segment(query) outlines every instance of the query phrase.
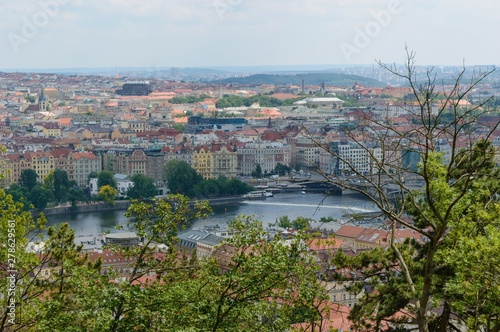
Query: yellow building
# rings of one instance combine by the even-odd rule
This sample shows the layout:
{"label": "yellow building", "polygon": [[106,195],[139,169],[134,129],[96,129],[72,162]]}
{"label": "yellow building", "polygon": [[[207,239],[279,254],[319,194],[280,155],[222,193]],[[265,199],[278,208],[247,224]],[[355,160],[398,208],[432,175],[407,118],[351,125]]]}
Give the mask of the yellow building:
{"label": "yellow building", "polygon": [[31,169],[31,160],[25,158],[25,154],[14,153],[12,154],[8,154],[3,158],[8,162],[8,166],[10,174],[10,176],[8,179],[8,185],[20,182],[19,181],[20,175],[23,170],[27,169]]}
{"label": "yellow building", "polygon": [[7,156],[2,156],[0,160],[0,185],[4,188],[8,186],[13,183],[13,177],[12,164],[10,163],[10,159],[7,158]]}
{"label": "yellow building", "polygon": [[192,166],[196,171],[199,174],[205,179],[211,178],[210,177],[212,167],[211,160],[211,154],[210,150],[208,146],[202,146],[194,149],[194,152],[192,158]]}
{"label": "yellow building", "polygon": [[237,153],[230,147],[225,145],[216,144],[208,146],[202,146],[195,148],[192,161],[192,165],[195,170],[206,179],[215,179],[221,176],[224,176],[230,178],[236,177],[237,173]]}
{"label": "yellow building", "polygon": [[44,92],[45,96],[49,99],[53,99],[54,100],[58,98],[58,96],[59,92],[58,92],[57,88],[52,88],[48,87],[50,88],[44,88]]}
{"label": "yellow building", "polygon": [[62,131],[58,123],[56,122],[45,122],[42,126],[42,130],[44,134],[45,137],[61,137],[62,135]]}
{"label": "yellow building", "polygon": [[91,113],[92,111],[92,105],[88,104],[79,104],[74,107],[74,112],[79,113]]}
{"label": "yellow building", "polygon": [[46,152],[30,152],[24,154],[24,160],[32,167],[27,167],[34,170],[37,174],[39,182],[42,182],[55,168],[54,156],[50,153]]}

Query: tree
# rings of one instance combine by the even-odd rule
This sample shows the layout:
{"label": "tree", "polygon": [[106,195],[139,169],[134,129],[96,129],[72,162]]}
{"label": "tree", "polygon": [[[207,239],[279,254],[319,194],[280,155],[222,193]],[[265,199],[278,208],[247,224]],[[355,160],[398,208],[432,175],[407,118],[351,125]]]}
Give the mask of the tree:
{"label": "tree", "polygon": [[39,265],[37,255],[28,251],[28,242],[39,240],[46,221],[42,214],[40,219],[35,219],[31,213],[24,210],[24,204],[13,200],[11,195],[6,195],[4,191],[0,188],[0,203],[2,210],[0,217],[0,243],[5,244],[0,246],[0,262],[2,262],[2,278],[0,278],[0,292],[4,294],[0,298],[0,331],[16,330],[20,327],[25,329],[31,321],[24,316],[19,314],[21,308],[26,309],[23,314],[36,311],[40,301],[39,296],[43,291],[32,280],[32,274]]}
{"label": "tree", "polygon": [[29,200],[33,205],[36,209],[41,210],[45,209],[48,203],[52,201],[54,198],[53,192],[50,190],[41,185],[36,185],[33,189],[29,194],[28,196]]}
{"label": "tree", "polygon": [[165,166],[164,170],[165,176],[166,181],[171,193],[178,194],[187,195],[191,195],[194,187],[203,179],[190,165],[183,161],[175,160],[170,160]]}
{"label": "tree", "polygon": [[[408,51],[405,71],[379,63],[384,68],[407,82],[414,96],[414,102],[400,106],[416,121],[403,132],[393,127],[387,114],[359,113],[359,119],[344,129],[344,135],[363,152],[369,161],[370,170],[361,169],[359,165],[334,144],[326,144],[310,137],[331,155],[339,170],[346,170],[355,176],[356,181],[342,176],[333,178],[319,169],[329,183],[340,188],[354,190],[364,195],[377,206],[389,222],[389,250],[372,250],[351,259],[341,253],[335,259],[335,266],[359,270],[359,287],[369,279],[375,291],[365,296],[352,310],[351,317],[361,330],[379,330],[383,321],[393,321],[396,314],[403,315],[400,330],[415,328],[422,332],[457,329],[453,315],[473,329],[492,331],[500,329],[500,317],[495,305],[488,305],[496,294],[477,288],[485,284],[498,286],[498,278],[462,269],[480,261],[479,257],[485,253],[484,245],[494,240],[499,226],[498,219],[499,204],[497,198],[500,189],[499,170],[494,162],[495,150],[491,143],[486,140],[498,126],[498,122],[482,121],[490,110],[485,105],[489,100],[464,108],[462,102],[472,90],[491,73],[487,72],[475,76],[469,84],[462,84],[465,67],[450,87],[437,87],[431,68],[424,77],[417,77],[414,53]],[[420,236],[421,241],[409,240],[402,243],[394,237],[398,227],[406,227]],[[401,157],[408,151],[419,156],[418,167],[414,168]],[[450,148],[446,157],[441,151],[444,143]],[[493,259],[486,264],[500,264],[499,260]],[[474,251],[464,252],[464,247]]]}
{"label": "tree", "polygon": [[319,222],[324,223],[333,222],[331,221],[335,222],[337,221],[336,219],[330,216],[326,217],[321,217],[319,220]]}
{"label": "tree", "polygon": [[[278,237],[271,239],[260,222],[243,215],[231,223],[230,230],[236,235],[219,246],[220,256],[197,259],[195,254],[189,257],[179,250],[177,233],[194,219],[206,216],[212,211],[206,202],[197,202],[193,207],[186,196],[170,195],[164,199],[153,199],[149,202],[133,200],[127,212],[129,219],[128,228],[135,231],[142,241],[140,246],[110,246],[113,253],[130,263],[128,277],[121,277],[113,270],[104,273],[100,259],[92,263],[82,251],[82,246],[75,245],[74,232],[65,224],[47,229],[46,247],[37,254],[27,251],[28,240],[33,236],[30,231],[43,229],[43,222],[36,223],[29,212],[22,212],[22,204],[13,202],[11,196],[2,196],[0,190],[0,201],[4,207],[0,222],[0,229],[9,231],[0,233],[0,241],[7,244],[10,232],[15,235],[16,263],[15,291],[12,295],[0,297],[0,329],[22,331],[258,331],[289,331],[291,323],[305,323],[313,330],[319,326],[327,313],[318,307],[327,296],[317,277],[318,269],[314,263],[317,258],[307,253],[307,234],[301,233],[295,238],[284,241]],[[8,305],[12,297],[17,305],[16,320],[10,322]],[[9,295],[10,279],[0,278],[0,291]],[[8,263],[8,246],[0,246],[0,260]],[[162,250],[157,244],[165,244],[168,249]],[[42,273],[49,268],[51,274]]]}
{"label": "tree", "polygon": [[65,170],[59,169],[55,169],[53,173],[54,179],[54,184],[53,191],[54,197],[58,202],[63,203],[61,202],[66,202],[68,198],[68,191],[70,187],[70,183],[67,172]]}
{"label": "tree", "polygon": [[45,188],[46,189],[51,191],[52,193],[54,190],[54,173],[52,170],[48,175],[44,177],[43,181],[43,185]]}
{"label": "tree", "polygon": [[220,178],[214,179],[202,180],[194,186],[192,192],[196,197],[200,198],[221,196],[238,195],[242,195],[247,193],[253,190],[254,188],[238,179],[234,178],[230,180],[223,176],[218,177]]}
{"label": "tree", "polygon": [[277,164],[274,170],[275,174],[280,175],[278,176],[283,176],[287,174],[289,175],[291,171],[291,169],[290,167],[280,163],[277,163]]}
{"label": "tree", "polygon": [[108,185],[105,185],[100,188],[98,195],[99,199],[100,199],[107,203],[111,205],[115,205],[115,201],[114,200],[118,193],[117,189]]}
{"label": "tree", "polygon": [[30,203],[29,196],[29,191],[26,187],[14,184],[12,184],[9,189],[6,190],[5,193],[12,196],[12,197],[15,202],[19,202],[24,203],[25,209],[29,208]]}
{"label": "tree", "polygon": [[25,98],[26,101],[32,104],[34,104],[36,101],[36,97],[31,95],[27,95]]}
{"label": "tree", "polygon": [[104,170],[99,173],[97,182],[98,188],[100,188],[107,185],[113,188],[116,188],[117,184],[115,179],[113,175],[114,174],[109,171]]}
{"label": "tree", "polygon": [[136,174],[131,177],[131,181],[135,184],[127,190],[127,195],[129,198],[136,199],[142,198],[143,199],[151,198],[157,195],[157,190],[153,179],[142,174]]}
{"label": "tree", "polygon": [[297,217],[292,223],[292,227],[297,230],[306,230],[309,226],[309,225],[312,221],[312,219],[303,217]]}
{"label": "tree", "polygon": [[178,130],[182,133],[184,133],[184,125],[180,124],[173,124],[171,127],[174,129]]}
{"label": "tree", "polygon": [[289,218],[288,216],[280,216],[278,222],[278,226],[284,228],[291,228],[292,226],[292,222]]}
{"label": "tree", "polygon": [[[311,312],[311,299],[324,299],[324,292],[316,276],[317,270],[312,264],[314,257],[307,255],[304,238],[299,236],[288,243],[278,238],[268,242],[268,234],[262,229],[262,224],[252,218],[243,216],[232,222],[230,227],[235,236],[222,245],[221,251],[229,253],[224,258],[225,273],[221,273],[221,260],[214,258],[197,260],[196,256],[177,259],[181,254],[177,246],[177,230],[196,216],[200,217],[210,212],[205,202],[200,203],[193,209],[189,207],[188,198],[178,195],[169,195],[165,200],[154,199],[152,203],[135,201],[128,210],[131,225],[144,240],[143,245],[135,247],[115,247],[125,257],[135,257],[131,275],[119,285],[112,285],[114,300],[105,302],[101,310],[110,314],[108,331],[119,331],[134,330],[141,326],[147,326],[149,330],[174,331],[240,331],[244,330],[267,331],[281,331],[289,329],[292,319],[291,313],[299,306]],[[141,290],[135,284],[138,279],[149,273],[156,273],[158,282]],[[165,243],[170,249],[159,255],[152,243]],[[321,318],[320,314],[311,315],[315,321]]]}
{"label": "tree", "polygon": [[88,200],[88,196],[85,193],[83,189],[72,187],[74,188],[70,188],[68,192],[68,198],[74,208],[75,206],[76,208],[77,202],[84,202]]}
{"label": "tree", "polygon": [[98,172],[94,171],[93,171],[90,173],[89,174],[87,178],[88,182],[91,178],[98,178],[99,174]]}
{"label": "tree", "polygon": [[37,183],[37,174],[35,170],[31,169],[24,169],[26,170],[22,170],[19,179],[19,186],[27,188],[29,192],[30,191],[34,188]]}
{"label": "tree", "polygon": [[45,277],[40,271],[35,274],[37,290],[44,293],[43,301],[38,300],[35,306],[24,306],[23,320],[34,325],[29,329],[19,329],[23,330],[50,331],[102,330],[106,330],[106,323],[99,319],[101,315],[100,308],[109,280],[99,273],[102,261],[90,262],[82,251],[82,245],[75,245],[74,231],[65,223],[54,227],[47,228],[48,239],[43,250],[39,256],[39,266],[52,267],[49,278]]}
{"label": "tree", "polygon": [[257,178],[261,178],[262,176],[262,169],[260,165],[261,164],[257,164],[255,169],[256,170],[252,171],[252,177]]}

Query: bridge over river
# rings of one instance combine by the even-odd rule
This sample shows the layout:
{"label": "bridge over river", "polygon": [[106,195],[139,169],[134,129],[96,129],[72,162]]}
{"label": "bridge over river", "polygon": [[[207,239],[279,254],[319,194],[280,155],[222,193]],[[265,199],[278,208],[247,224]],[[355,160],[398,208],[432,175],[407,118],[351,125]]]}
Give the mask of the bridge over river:
{"label": "bridge over river", "polygon": [[[328,180],[319,175],[320,178],[317,177],[313,179],[301,179],[287,178],[274,181],[278,187],[282,186],[286,183],[290,183],[296,186],[299,185],[309,190],[332,193],[333,194],[357,194],[365,192],[374,197],[377,193],[375,186],[379,188],[383,188],[384,193],[390,196],[395,196],[400,194],[403,187],[387,176],[373,176],[373,184],[361,177],[332,178]],[[407,180],[404,180],[405,191],[409,190],[411,191],[421,189],[424,184],[422,180],[411,177],[407,177]],[[269,187],[273,187],[272,183]]]}

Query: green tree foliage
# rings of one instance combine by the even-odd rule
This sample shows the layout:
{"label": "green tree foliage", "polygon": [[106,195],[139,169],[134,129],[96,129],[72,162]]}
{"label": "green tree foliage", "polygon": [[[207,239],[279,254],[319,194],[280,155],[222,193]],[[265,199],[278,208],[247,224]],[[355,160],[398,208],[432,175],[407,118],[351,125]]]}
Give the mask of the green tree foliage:
{"label": "green tree foliage", "polygon": [[48,189],[41,185],[36,185],[31,191],[28,196],[28,198],[31,203],[37,210],[41,210],[45,209],[48,203],[54,200],[54,198],[53,191]]}
{"label": "green tree foliage", "polygon": [[29,195],[29,191],[26,187],[14,184],[12,184],[9,189],[5,190],[6,194],[11,195],[14,201],[16,202],[20,202],[24,204],[25,209],[29,209],[28,208],[30,204]]}
{"label": "green tree foliage", "polygon": [[309,224],[313,221],[310,218],[298,217],[292,221],[288,216],[281,216],[278,220],[278,226],[284,228],[292,228],[296,230],[306,230],[309,226]]}
{"label": "green tree foliage", "polygon": [[257,178],[261,178],[262,176],[262,169],[260,165],[261,164],[257,164],[255,170],[251,172],[252,177]]}
{"label": "green tree foliage", "polygon": [[[178,290],[191,289],[198,291],[191,302],[183,291],[180,296],[184,301],[174,301],[175,311],[180,313],[169,329],[174,330],[190,327],[196,330],[217,331],[281,331],[288,330],[293,322],[293,313],[299,306],[312,313],[313,301],[326,299],[315,275],[317,271],[312,264],[312,256],[302,254],[306,248],[302,238],[298,237],[291,242],[289,246],[283,241],[279,239],[267,241],[267,234],[262,228],[262,224],[249,217],[242,216],[231,223],[231,228],[237,235],[222,246],[222,250],[231,250],[230,262],[221,275],[216,259],[201,262],[199,274],[195,280],[187,280],[184,286]],[[196,312],[195,319],[190,319],[188,313]],[[317,313],[312,320],[316,321],[321,318]]]}
{"label": "green tree foliage", "polygon": [[153,179],[142,174],[136,174],[131,177],[131,181],[135,184],[127,190],[127,197],[134,199],[144,199],[151,198],[157,195],[157,189],[154,183],[154,179]]}
{"label": "green tree foliage", "polygon": [[52,267],[50,275],[46,276],[39,273],[37,277],[37,289],[45,294],[43,298],[39,300],[36,306],[25,306],[24,318],[34,326],[28,330],[39,331],[75,331],[88,330],[89,326],[94,330],[105,330],[106,322],[98,321],[100,314],[99,310],[102,293],[110,283],[107,277],[100,275],[101,261],[90,262],[81,250],[82,246],[75,246],[74,231],[65,223],[55,227],[51,227],[47,229],[48,239],[42,252],[38,257],[37,266]]}
{"label": "green tree foliage", "polygon": [[74,208],[77,204],[79,202],[84,202],[88,201],[88,197],[82,189],[73,187],[68,190],[68,198]]}
{"label": "green tree foliage", "polygon": [[37,183],[37,174],[35,170],[31,169],[24,169],[26,170],[22,170],[19,179],[19,184],[20,186],[25,188],[29,191],[30,191],[34,188]]}
{"label": "green tree foliage", "polygon": [[204,180],[202,176],[197,173],[190,165],[183,161],[171,160],[165,166],[164,172],[168,187],[172,193],[179,193],[191,197],[196,197],[201,199],[220,196],[241,195],[250,192],[254,188],[237,179],[227,179],[226,177],[222,176],[217,179],[212,179]]}
{"label": "green tree foliage", "polygon": [[[31,214],[22,211],[22,207],[17,203],[13,202],[9,196],[0,198],[3,204],[8,204],[9,208],[2,217],[8,219],[8,223],[2,219],[2,237],[5,233],[5,241],[15,238],[14,265],[11,269],[16,271],[12,279],[0,278],[0,291],[4,294],[9,294],[8,290],[14,285],[15,291],[12,295],[0,297],[0,331],[82,331],[82,326],[86,326],[98,317],[99,302],[95,301],[97,289],[102,289],[110,282],[98,274],[100,262],[95,264],[88,262],[81,251],[81,247],[77,247],[74,242],[74,234],[67,224],[63,224],[55,228],[51,227],[46,230],[48,237],[43,248],[38,254],[28,250],[28,240],[43,240],[42,231],[46,222],[43,216],[37,220],[32,219]],[[1,246],[0,251],[0,258],[2,262],[9,262],[9,252],[6,246]],[[10,310],[7,305],[12,299],[15,303],[15,319],[10,320]],[[7,234],[16,234],[12,237]],[[9,231],[14,228],[14,232]]]}
{"label": "green tree foliage", "polygon": [[319,222],[324,223],[333,222],[331,221],[335,222],[337,221],[336,219],[330,216],[326,217],[321,217],[319,220]]}
{"label": "green tree foliage", "polygon": [[113,174],[109,171],[103,170],[98,174],[98,178],[97,182],[98,188],[100,188],[107,185],[108,186],[115,188],[116,188],[117,184]]}
{"label": "green tree foliage", "polygon": [[269,107],[290,106],[296,101],[303,99],[302,97],[293,98],[284,100],[275,98],[267,95],[259,95],[246,98],[234,95],[225,95],[224,97],[219,99],[216,104],[216,107],[220,109],[224,108],[233,107],[239,107],[244,106],[248,107],[257,102],[261,107]]}
{"label": "green tree foliage", "polygon": [[184,125],[180,124],[173,124],[171,127],[174,129],[178,130],[182,133],[184,133]]}
{"label": "green tree foliage", "polygon": [[[11,195],[6,195],[4,191],[0,188],[0,203],[2,210],[0,217],[0,260],[2,264],[2,278],[0,278],[0,321],[0,330],[5,331],[21,329],[27,330],[33,323],[31,316],[21,316],[21,310],[28,315],[36,311],[40,302],[39,298],[41,291],[32,280],[32,275],[39,262],[36,254],[28,252],[28,244],[30,240],[38,240],[46,221],[42,215],[37,221],[30,212],[25,211],[23,203],[14,201]],[[15,319],[13,319],[9,306],[15,303]]]}
{"label": "green tree foliage", "polygon": [[36,98],[35,96],[27,95],[25,98],[26,101],[32,104],[34,104],[36,102]]}
{"label": "green tree foliage", "polygon": [[99,174],[99,173],[95,171],[91,171],[93,172],[89,173],[88,178],[89,181],[92,178],[98,178]]}
{"label": "green tree foliage", "polygon": [[239,96],[233,95],[224,95],[222,99],[221,97],[216,103],[216,107],[219,109],[231,107],[239,107],[244,105],[245,98]]}
{"label": "green tree foliage", "polygon": [[305,74],[282,75],[260,74],[253,75],[242,77],[233,77],[222,80],[223,83],[228,83],[249,84],[253,85],[258,84],[285,85],[290,84],[300,86],[303,80],[306,85],[314,85],[318,86],[324,83],[333,86],[353,86],[356,82],[364,86],[372,86],[385,87],[385,84],[375,80],[355,75],[351,75],[336,73],[303,73]]}
{"label": "green tree foliage", "polygon": [[118,192],[115,188],[108,185],[104,185],[99,189],[98,198],[111,205],[115,205],[115,199],[118,193]]}
{"label": "green tree foliage", "polygon": [[195,197],[200,198],[207,198],[221,196],[242,195],[247,193],[253,190],[253,187],[245,183],[238,179],[228,179],[223,176],[216,179],[201,180],[198,184],[196,184],[192,192]]}
{"label": "green tree foliage", "polygon": [[[129,219],[128,228],[135,231],[142,240],[141,246],[123,247],[117,246],[108,248],[130,263],[129,274],[123,279],[111,270],[104,274],[101,260],[90,262],[74,241],[74,232],[65,224],[47,230],[48,237],[43,250],[38,254],[28,252],[27,246],[31,231],[43,229],[44,220],[35,223],[30,213],[22,212],[22,204],[13,202],[11,196],[0,195],[4,211],[0,219],[0,241],[7,244],[9,229],[14,229],[17,273],[15,280],[16,289],[12,296],[16,304],[16,319],[13,325],[8,320],[8,305],[11,296],[0,296],[1,310],[0,330],[9,331],[253,331],[287,331],[292,323],[306,321],[313,329],[326,313],[317,310],[318,303],[326,299],[324,290],[317,278],[318,271],[314,264],[315,257],[307,254],[306,238],[304,233],[286,243],[278,238],[270,240],[261,223],[250,217],[241,216],[230,224],[230,228],[236,235],[216,249],[221,255],[198,260],[195,255],[178,259],[183,255],[178,246],[177,232],[188,224],[192,219],[207,216],[211,211],[206,202],[199,202],[191,206],[186,196],[170,195],[165,199],[146,202],[133,201],[127,213]],[[5,263],[9,260],[7,246],[0,246],[0,260]],[[5,295],[10,282],[6,278],[0,278],[0,289]],[[168,250],[159,250],[158,243],[167,245]],[[43,273],[41,267],[49,270],[48,274]],[[150,281],[143,284],[145,276]]]}
{"label": "green tree foliage", "polygon": [[59,169],[55,169],[53,173],[54,179],[54,184],[53,193],[54,197],[58,202],[63,203],[61,202],[66,202],[68,198],[68,191],[70,187],[70,183],[67,172],[65,170]]}
{"label": "green tree foliage", "polygon": [[187,195],[192,196],[192,191],[195,186],[203,179],[190,165],[183,161],[175,160],[171,160],[165,165],[164,172],[166,181],[171,193],[178,194]]}
{"label": "green tree foliage", "polygon": [[280,216],[278,222],[278,226],[284,228],[291,228],[292,226],[292,222],[289,218],[288,216]]}
{"label": "green tree foliage", "polygon": [[198,95],[200,96],[190,95],[183,97],[174,97],[169,100],[169,103],[174,104],[190,104],[199,102],[203,101],[208,98],[212,98],[209,95],[203,94]]}
{"label": "green tree foliage", "polygon": [[274,173],[280,176],[290,175],[291,169],[289,166],[279,163],[278,162],[274,170]]}
{"label": "green tree foliage", "polygon": [[[478,119],[486,112],[482,104],[465,109],[459,104],[489,73],[482,74],[466,86],[460,83],[463,71],[451,88],[444,93],[434,84],[432,72],[428,72],[426,82],[415,82],[414,53],[408,53],[406,73],[398,72],[395,68],[383,66],[392,73],[408,81],[415,97],[415,106],[407,110],[417,121],[410,131],[403,134],[384,120],[365,116],[363,129],[346,130],[346,136],[353,140],[362,130],[381,147],[383,156],[394,152],[394,146],[418,154],[420,162],[416,171],[399,159],[391,157],[378,159],[372,155],[370,161],[376,165],[378,173],[371,175],[358,171],[349,160],[342,159],[367,187],[359,188],[341,178],[326,178],[333,184],[362,193],[378,207],[390,223],[387,250],[375,249],[352,258],[340,253],[332,264],[338,267],[347,267],[358,272],[352,275],[357,284],[352,289],[354,293],[369,282],[374,291],[364,296],[353,309],[350,317],[361,331],[379,331],[384,321],[389,321],[400,330],[417,330],[422,332],[458,330],[457,318],[472,330],[495,331],[500,330],[500,317],[498,313],[498,275],[494,266],[500,266],[495,243],[498,236],[500,205],[498,198],[500,187],[500,170],[494,161],[495,151],[492,143],[482,138],[495,130],[499,124],[484,124]],[[409,240],[402,243],[394,237],[397,227],[405,227],[421,237],[421,241]],[[440,140],[446,140],[452,149],[446,158],[439,148]],[[408,176],[417,179],[423,186],[418,190],[408,187]],[[385,189],[388,182],[400,189],[396,194],[389,194]],[[343,158],[327,147],[322,146],[337,158]],[[440,100],[437,109],[430,107],[436,100]],[[380,130],[369,131],[376,127],[384,129],[382,135]],[[400,325],[393,320],[397,315]],[[370,151],[360,141],[360,146]]]}
{"label": "green tree foliage", "polygon": [[43,185],[47,190],[54,191],[54,173],[52,170],[43,180]]}

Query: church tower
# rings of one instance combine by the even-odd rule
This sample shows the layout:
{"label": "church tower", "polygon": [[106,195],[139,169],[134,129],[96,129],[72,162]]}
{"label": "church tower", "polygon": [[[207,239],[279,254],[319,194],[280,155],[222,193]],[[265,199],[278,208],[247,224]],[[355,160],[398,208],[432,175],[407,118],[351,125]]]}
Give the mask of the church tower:
{"label": "church tower", "polygon": [[41,91],[38,101],[39,111],[48,111],[48,103],[46,97],[45,98],[44,88],[42,88]]}

